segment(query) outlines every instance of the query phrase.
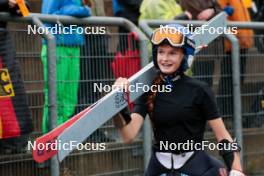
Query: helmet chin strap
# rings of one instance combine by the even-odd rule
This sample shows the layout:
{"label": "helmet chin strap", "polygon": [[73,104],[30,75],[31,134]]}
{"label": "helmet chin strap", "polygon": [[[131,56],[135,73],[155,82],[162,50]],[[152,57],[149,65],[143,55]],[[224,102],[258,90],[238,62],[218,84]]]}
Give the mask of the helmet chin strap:
{"label": "helmet chin strap", "polygon": [[177,70],[177,71],[173,73],[168,75],[168,74],[161,73],[161,78],[165,83],[165,84],[170,86],[172,89],[173,85],[173,82],[179,80],[181,77],[183,73],[184,72],[181,72]]}

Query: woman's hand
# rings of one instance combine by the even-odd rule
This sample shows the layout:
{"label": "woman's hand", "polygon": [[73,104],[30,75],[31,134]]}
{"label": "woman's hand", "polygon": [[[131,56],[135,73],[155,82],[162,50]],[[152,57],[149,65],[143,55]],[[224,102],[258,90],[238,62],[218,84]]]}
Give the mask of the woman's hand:
{"label": "woman's hand", "polygon": [[232,170],[240,171],[241,174],[242,172],[242,166],[240,162],[240,156],[239,152],[235,152],[234,155],[234,161],[232,166]]}
{"label": "woman's hand", "polygon": [[245,176],[245,174],[241,172],[236,170],[232,170],[228,173],[226,169],[224,168],[220,168],[219,171],[219,176]]}
{"label": "woman's hand", "polygon": [[220,168],[219,171],[219,176],[228,176],[228,174],[226,168]]}
{"label": "woman's hand", "polygon": [[240,171],[236,170],[232,170],[229,172],[229,176],[245,176],[245,174]]}
{"label": "woman's hand", "polygon": [[10,8],[14,8],[17,4],[16,0],[8,0],[8,3]]}
{"label": "woman's hand", "polygon": [[128,92],[129,88],[129,82],[127,78],[125,78],[119,77],[115,82],[113,85],[113,88],[120,88],[124,90],[126,91],[124,92]]}
{"label": "woman's hand", "polygon": [[200,20],[208,20],[209,19],[214,15],[215,11],[213,8],[209,8],[207,9],[206,9],[201,12],[197,15],[197,19]]}

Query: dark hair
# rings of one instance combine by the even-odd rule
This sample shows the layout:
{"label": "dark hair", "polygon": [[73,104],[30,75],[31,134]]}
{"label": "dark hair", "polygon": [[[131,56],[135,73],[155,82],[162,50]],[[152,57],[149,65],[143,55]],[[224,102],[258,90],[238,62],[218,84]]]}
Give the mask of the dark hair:
{"label": "dark hair", "polygon": [[150,91],[148,96],[147,99],[147,105],[149,116],[153,127],[154,129],[154,113],[153,115],[154,108],[154,104],[157,93],[158,85],[160,85],[162,82],[162,74],[159,72],[155,78],[152,83],[152,85],[157,85],[152,87],[154,88],[150,90],[153,90],[151,91]]}

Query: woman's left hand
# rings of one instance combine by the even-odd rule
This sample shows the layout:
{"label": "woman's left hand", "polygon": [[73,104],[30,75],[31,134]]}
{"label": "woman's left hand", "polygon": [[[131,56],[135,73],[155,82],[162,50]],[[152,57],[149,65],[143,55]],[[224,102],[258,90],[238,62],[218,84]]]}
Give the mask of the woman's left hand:
{"label": "woman's left hand", "polygon": [[237,170],[232,170],[229,172],[229,176],[244,176],[246,175],[242,172]]}
{"label": "woman's left hand", "polygon": [[[226,139],[231,142],[233,142],[232,138],[226,129],[223,121],[222,118],[216,118],[218,119],[210,120],[209,119],[209,124],[210,126],[213,130],[216,137],[218,141],[220,141],[224,139]],[[240,156],[239,152],[234,151],[234,159],[232,163],[229,162],[227,163],[232,165],[227,165],[228,169],[230,169],[232,171],[234,170],[239,171],[243,174],[242,171],[242,166],[240,162]],[[220,176],[228,176],[222,171],[223,172],[219,171],[220,172]],[[240,176],[244,176],[244,175],[237,175]],[[229,175],[231,176],[230,173]],[[234,174],[233,176],[235,176]]]}
{"label": "woman's left hand", "polygon": [[228,176],[227,169],[225,168],[220,168],[219,171],[219,176]]}
{"label": "woman's left hand", "polygon": [[219,176],[245,176],[245,174],[240,171],[236,170],[231,170],[228,175],[226,168],[220,168],[219,171]]}
{"label": "woman's left hand", "polygon": [[240,171],[242,174],[242,166],[240,162],[240,153],[238,152],[234,152],[234,159],[231,169],[232,170]]}

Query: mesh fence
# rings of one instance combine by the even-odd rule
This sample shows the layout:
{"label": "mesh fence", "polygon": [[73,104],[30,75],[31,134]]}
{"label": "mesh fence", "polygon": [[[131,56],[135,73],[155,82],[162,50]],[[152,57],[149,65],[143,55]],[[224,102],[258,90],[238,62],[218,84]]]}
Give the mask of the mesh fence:
{"label": "mesh fence", "polygon": [[[263,111],[264,106],[263,95],[263,88],[264,74],[263,66],[264,62],[263,57],[264,52],[263,47],[263,35],[255,35],[254,36],[254,46],[247,49],[240,48],[240,83],[241,89],[242,119],[245,157],[245,164],[246,173],[250,175],[263,175],[263,170],[261,166],[263,161],[264,148],[263,138],[264,131],[263,124],[264,120]],[[233,121],[233,108],[232,73],[232,61],[230,52],[225,52],[224,43],[224,38],[218,38],[202,51],[197,56],[192,69],[195,78],[206,82],[213,90],[215,94],[218,107],[221,115],[229,132],[233,133],[234,128]],[[212,131],[208,128],[205,138],[210,140],[215,141]],[[213,152],[216,156],[217,156],[217,152]]]}
{"label": "mesh fence", "polygon": [[[231,57],[230,52],[225,52],[224,47],[224,38],[219,38],[213,42],[206,48],[198,54],[195,61],[192,69],[194,77],[205,82],[210,86],[211,86],[215,94],[220,113],[225,120],[231,119],[230,124],[226,123],[228,129],[232,130],[233,105],[232,84],[232,61]],[[263,106],[262,102],[263,88],[263,44],[263,35],[254,35],[255,44],[252,48],[244,49],[240,49],[240,70],[241,76],[240,80],[241,86],[242,109],[243,121],[243,128],[263,128],[263,118],[261,117],[262,113]]]}

